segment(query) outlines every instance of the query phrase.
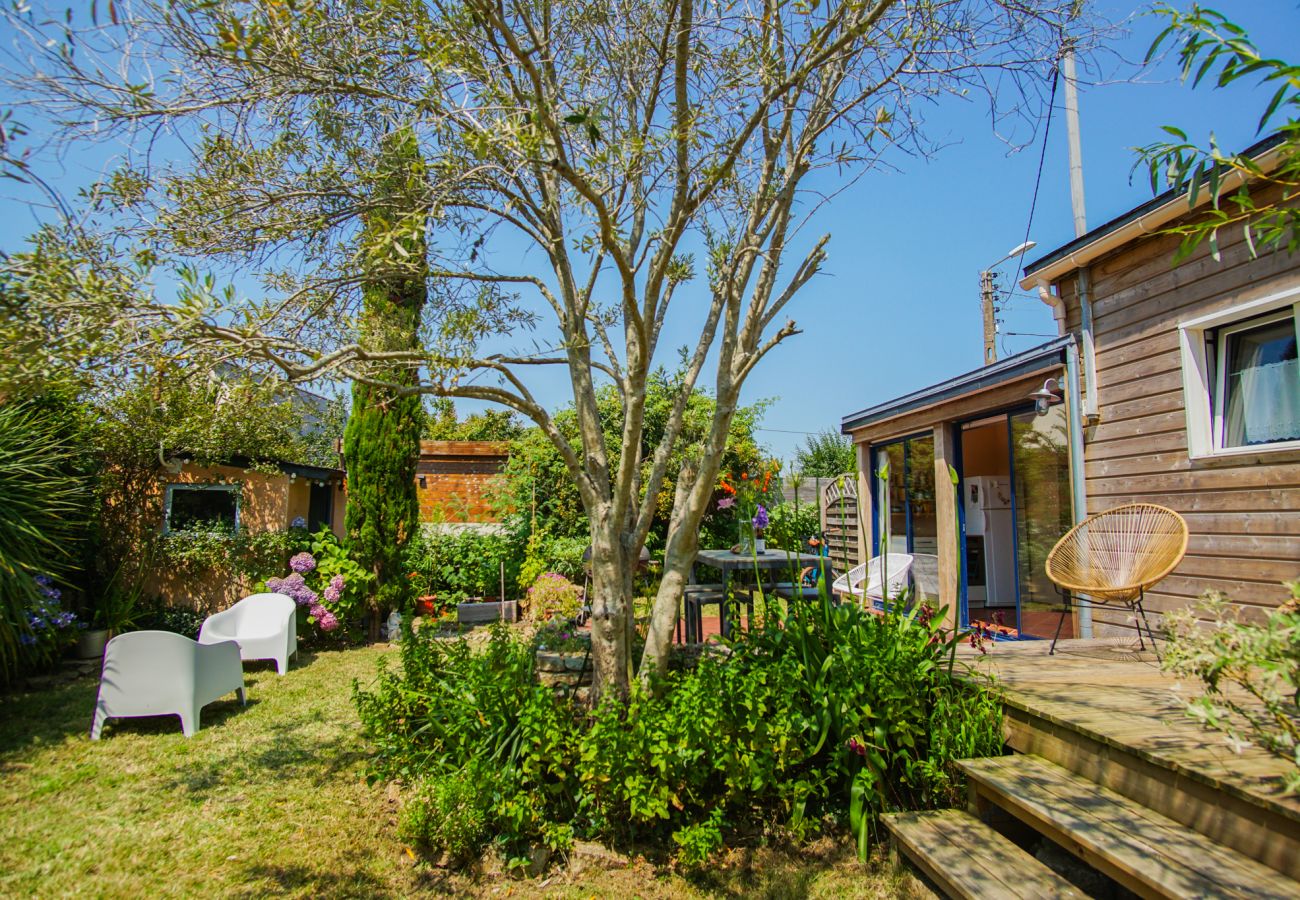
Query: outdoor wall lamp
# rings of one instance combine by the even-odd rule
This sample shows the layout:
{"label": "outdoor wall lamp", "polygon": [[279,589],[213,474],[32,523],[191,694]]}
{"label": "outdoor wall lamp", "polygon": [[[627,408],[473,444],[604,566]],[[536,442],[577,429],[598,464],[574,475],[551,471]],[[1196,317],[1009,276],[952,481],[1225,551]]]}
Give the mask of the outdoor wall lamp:
{"label": "outdoor wall lamp", "polygon": [[1040,416],[1045,415],[1051,406],[1056,405],[1063,402],[1060,386],[1057,380],[1049,377],[1044,383],[1043,387],[1033,392],[1028,396],[1035,401],[1036,414]]}
{"label": "outdoor wall lamp", "polygon": [[418,478],[418,483],[420,488],[426,488],[427,484],[425,475],[420,475]]}

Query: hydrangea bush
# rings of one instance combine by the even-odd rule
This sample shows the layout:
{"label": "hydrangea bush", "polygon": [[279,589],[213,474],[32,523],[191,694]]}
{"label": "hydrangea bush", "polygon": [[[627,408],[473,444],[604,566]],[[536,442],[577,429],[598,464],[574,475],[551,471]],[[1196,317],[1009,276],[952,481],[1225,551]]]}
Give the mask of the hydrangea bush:
{"label": "hydrangea bush", "polygon": [[355,626],[365,603],[366,591],[373,578],[351,559],[329,528],[323,528],[310,538],[310,549],[295,553],[289,560],[290,573],[282,577],[269,578],[265,582],[265,590],[288,595],[305,613],[306,622],[317,627],[322,632],[329,633]]}

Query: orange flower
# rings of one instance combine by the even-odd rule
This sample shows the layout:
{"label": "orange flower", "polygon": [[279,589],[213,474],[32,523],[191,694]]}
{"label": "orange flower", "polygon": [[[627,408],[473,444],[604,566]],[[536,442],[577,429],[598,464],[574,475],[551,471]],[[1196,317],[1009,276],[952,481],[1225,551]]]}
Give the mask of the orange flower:
{"label": "orange flower", "polygon": [[742,472],[741,475],[742,480],[747,480],[748,477],[747,472]]}

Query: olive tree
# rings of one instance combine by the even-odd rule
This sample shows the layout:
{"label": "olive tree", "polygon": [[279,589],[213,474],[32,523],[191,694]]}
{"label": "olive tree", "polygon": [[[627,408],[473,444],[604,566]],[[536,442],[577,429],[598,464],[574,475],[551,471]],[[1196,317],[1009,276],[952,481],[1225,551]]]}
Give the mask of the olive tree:
{"label": "olive tree", "polygon": [[[632,577],[669,464],[682,459],[665,546],[664,570],[640,672],[648,677],[662,662],[744,381],[769,352],[798,333],[790,303],[824,266],[830,237],[808,231],[816,212],[836,191],[898,152],[925,152],[922,112],[947,96],[978,94],[1000,115],[1033,112],[1065,38],[1087,45],[1076,0],[417,0],[137,0],[116,5],[104,21],[12,19],[34,39],[12,82],[72,139],[117,139],[133,152],[91,195],[160,252],[257,272],[268,290],[256,298],[188,297],[182,309],[158,303],[185,347],[212,348],[271,364],[291,380],[346,379],[385,383],[387,389],[495,402],[531,419],[555,446],[579,490],[593,542],[593,653],[598,691],[621,693],[631,684]],[[387,132],[409,128],[428,164],[424,193],[398,221],[427,223],[428,298],[419,350],[376,350],[357,338],[354,311],[370,270],[356,265],[360,226],[375,195],[367,181]],[[533,371],[562,369],[571,392],[579,439],[568,440],[538,397]],[[666,358],[673,360],[674,400],[654,446],[645,445],[647,379]],[[710,421],[690,447],[682,447],[683,421],[695,386],[709,386],[716,401]],[[597,400],[602,384],[614,385],[621,403],[619,454],[608,451]],[[401,236],[368,235],[364,255],[407,268]],[[693,338],[683,347],[662,346],[671,313]],[[383,378],[403,365],[419,379]]]}

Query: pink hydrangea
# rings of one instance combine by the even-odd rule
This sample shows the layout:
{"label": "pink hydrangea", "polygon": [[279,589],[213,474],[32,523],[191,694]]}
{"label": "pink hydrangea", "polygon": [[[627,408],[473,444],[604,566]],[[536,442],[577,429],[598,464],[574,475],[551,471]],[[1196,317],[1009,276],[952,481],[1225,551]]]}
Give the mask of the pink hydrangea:
{"label": "pink hydrangea", "polygon": [[339,622],[333,613],[326,609],[317,619],[317,623],[321,630],[328,632],[335,630],[339,627]]}
{"label": "pink hydrangea", "polygon": [[323,591],[323,596],[326,601],[334,603],[339,601],[346,586],[346,582],[343,575],[339,574],[332,577],[329,583]]}
{"label": "pink hydrangea", "polygon": [[294,573],[306,574],[314,570],[317,564],[315,559],[310,553],[303,551],[293,556],[290,560],[289,564]]}

